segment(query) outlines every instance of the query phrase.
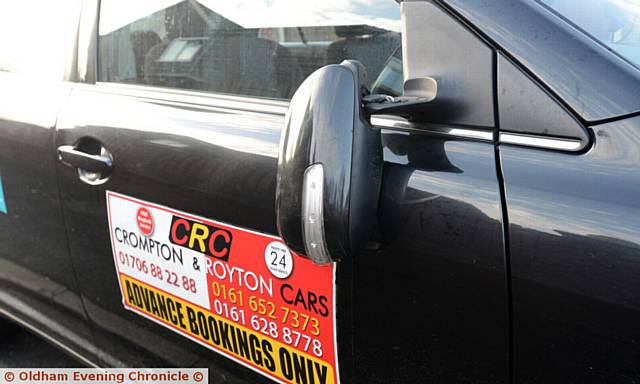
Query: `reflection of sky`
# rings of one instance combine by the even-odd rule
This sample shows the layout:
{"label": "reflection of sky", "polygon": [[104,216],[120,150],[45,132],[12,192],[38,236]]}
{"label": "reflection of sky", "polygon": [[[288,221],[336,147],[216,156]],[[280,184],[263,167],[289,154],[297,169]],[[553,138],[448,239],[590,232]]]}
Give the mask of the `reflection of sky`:
{"label": "reflection of sky", "polygon": [[[171,133],[189,137],[208,143],[237,151],[277,158],[281,128],[285,125],[283,116],[253,115],[245,113],[224,113],[196,112],[189,110],[168,109],[166,115],[161,118],[167,131],[161,133]],[[159,132],[156,128],[153,132]]]}
{"label": "reflection of sky", "polygon": [[182,1],[183,0],[138,0],[134,1],[124,0],[110,0],[107,7],[103,5],[108,2],[104,2],[100,12],[99,31],[100,35],[104,35],[144,17]]}
{"label": "reflection of sky", "polygon": [[541,0],[556,11],[623,56],[632,61],[637,65],[640,65],[640,31],[636,23],[640,17],[640,0]]}
{"label": "reflection of sky", "polygon": [[0,5],[0,71],[4,71],[28,73],[31,78],[35,77],[44,79],[61,80],[65,62],[73,47],[74,35],[77,31],[77,26],[74,22],[80,8],[80,2],[76,0],[52,1],[40,1],[36,3],[29,1],[17,1],[1,0]]}
{"label": "reflection of sky", "polygon": [[595,235],[621,239],[637,243],[640,235],[640,209],[627,206],[625,202],[605,199],[598,201],[570,196],[559,193],[544,192],[530,188],[507,186],[507,202],[509,209],[509,218],[511,223],[549,234],[559,235],[563,232],[586,236]]}
{"label": "reflection of sky", "polygon": [[550,234],[573,233],[584,236],[595,235],[617,238],[636,243],[640,241],[640,177],[638,169],[640,162],[640,117],[594,127],[596,145],[585,155],[577,155],[503,146],[500,150],[505,178],[509,218],[512,223]]}
{"label": "reflection of sky", "polygon": [[[143,101],[132,103],[130,99],[116,96],[110,99],[100,95],[98,99],[93,99],[90,94],[83,94],[83,97],[75,98],[87,106],[75,106],[73,119],[87,125],[88,122],[100,121],[100,125],[153,133],[149,137],[149,141],[171,147],[182,147],[185,142],[184,137],[236,151],[277,158],[280,133],[284,123],[284,116],[245,112],[217,111],[213,109],[200,111],[189,108],[174,107]],[[95,106],[99,103],[104,107],[100,109],[106,113],[96,116]],[[73,122],[60,121],[61,126],[74,126]],[[181,136],[174,141],[171,136]],[[120,113],[110,113],[117,110]]]}
{"label": "reflection of sky", "polygon": [[499,193],[497,187],[497,180],[492,180],[480,178],[474,178],[465,173],[451,173],[414,171],[411,176],[407,187],[423,191],[427,191],[432,194],[465,203],[476,208],[489,217],[496,218],[499,211]]}
{"label": "reflection of sky", "polygon": [[[68,93],[68,89],[63,86],[62,83],[57,80],[50,81],[36,77],[13,76],[12,74],[5,74],[0,72],[0,78],[3,86],[0,92],[0,119],[25,123],[49,129],[55,125],[58,106],[56,101]],[[34,89],[38,89],[38,92],[33,92]],[[34,113],[36,107],[38,112]]]}
{"label": "reflection of sky", "polygon": [[[500,46],[508,50],[515,60],[530,70],[541,82],[552,90],[585,120],[598,120],[622,114],[638,111],[637,89],[629,86],[637,80],[636,75],[628,64],[610,57],[605,48],[594,46],[588,37],[575,34],[575,30],[569,25],[558,18],[549,18],[549,11],[533,1],[510,2],[507,8],[502,1],[471,2],[460,0],[448,0],[452,6],[473,24],[482,26],[485,33]],[[576,7],[580,8],[581,2],[576,0]]]}
{"label": "reflection of sky", "polygon": [[[353,25],[365,24],[400,32],[400,16],[399,5],[393,0],[236,0],[189,0],[201,4],[244,28],[250,28]],[[180,2],[184,0],[111,0],[108,7],[103,7],[100,22],[100,34],[104,35],[146,16]]]}
{"label": "reflection of sky", "polygon": [[443,142],[445,147],[444,151],[449,162],[457,169],[463,170],[463,172],[432,171],[428,172],[417,170],[411,174],[407,187],[442,196],[465,203],[482,211],[486,216],[494,218],[499,216],[500,208],[500,200],[496,172],[492,144],[451,141]]}

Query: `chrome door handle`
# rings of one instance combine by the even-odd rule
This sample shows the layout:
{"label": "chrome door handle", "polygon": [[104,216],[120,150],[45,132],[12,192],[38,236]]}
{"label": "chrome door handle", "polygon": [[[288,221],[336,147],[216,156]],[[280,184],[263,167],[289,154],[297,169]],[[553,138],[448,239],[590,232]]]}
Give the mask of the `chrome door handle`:
{"label": "chrome door handle", "polygon": [[94,155],[83,152],[70,145],[64,145],[57,148],[58,160],[67,165],[90,172],[99,173],[110,173],[113,168],[113,160],[107,156],[99,155]]}

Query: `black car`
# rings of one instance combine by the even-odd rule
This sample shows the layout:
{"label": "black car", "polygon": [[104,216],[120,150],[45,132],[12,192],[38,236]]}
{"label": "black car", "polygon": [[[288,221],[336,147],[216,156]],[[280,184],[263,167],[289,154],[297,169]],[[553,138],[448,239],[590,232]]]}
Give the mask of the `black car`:
{"label": "black car", "polygon": [[36,332],[91,367],[208,367],[210,382],[383,383],[640,383],[640,5],[637,0],[282,0],[44,1],[20,0],[0,4],[0,313]]}

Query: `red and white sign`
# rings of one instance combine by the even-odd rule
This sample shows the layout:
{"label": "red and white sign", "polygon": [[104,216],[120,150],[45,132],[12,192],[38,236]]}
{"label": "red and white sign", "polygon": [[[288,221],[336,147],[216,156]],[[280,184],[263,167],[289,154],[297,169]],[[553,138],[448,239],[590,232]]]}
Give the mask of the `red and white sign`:
{"label": "red and white sign", "polygon": [[127,196],[107,191],[108,218],[115,265],[125,307],[278,382],[339,383],[336,339],[335,288],[335,265],[317,265],[289,250],[280,238],[194,215]]}

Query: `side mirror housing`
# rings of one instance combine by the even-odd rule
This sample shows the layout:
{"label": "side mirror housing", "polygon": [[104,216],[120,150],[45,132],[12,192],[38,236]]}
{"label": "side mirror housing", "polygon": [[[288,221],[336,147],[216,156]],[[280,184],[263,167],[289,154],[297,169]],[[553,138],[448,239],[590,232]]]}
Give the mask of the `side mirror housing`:
{"label": "side mirror housing", "polygon": [[405,80],[404,85],[403,95],[399,97],[394,97],[386,95],[373,94],[364,97],[365,104],[364,105],[365,112],[370,115],[379,114],[395,115],[410,118],[430,110],[437,95],[438,88],[436,80],[430,77],[423,77]]}
{"label": "side mirror housing", "polygon": [[382,151],[379,131],[372,128],[363,106],[366,93],[365,84],[366,73],[363,65],[355,61],[346,61],[339,65],[329,65],[319,69],[306,79],[293,96],[286,117],[280,144],[276,193],[276,205],[277,223],[279,234],[290,248],[320,264],[331,263],[350,256],[360,250],[367,240],[376,221],[382,170]]}

